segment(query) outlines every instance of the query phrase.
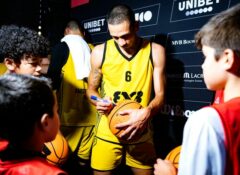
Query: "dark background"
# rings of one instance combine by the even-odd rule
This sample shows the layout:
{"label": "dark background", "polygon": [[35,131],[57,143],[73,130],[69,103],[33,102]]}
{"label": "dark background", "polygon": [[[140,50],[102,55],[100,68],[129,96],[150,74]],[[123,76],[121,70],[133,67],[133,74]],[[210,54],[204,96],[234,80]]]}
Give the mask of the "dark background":
{"label": "dark background", "polygon": [[0,5],[0,25],[7,24],[14,24],[23,25],[33,29],[39,31],[38,27],[40,24],[42,28],[41,31],[44,36],[48,37],[52,45],[56,44],[60,39],[63,35],[64,26],[69,18],[71,9],[70,4],[70,0],[1,0]]}
{"label": "dark background", "polygon": [[[64,26],[68,19],[73,17],[79,19],[87,30],[93,44],[98,44],[103,42],[110,37],[107,30],[106,21],[106,15],[109,8],[116,3],[125,3],[133,8],[139,20],[140,29],[138,34],[143,37],[154,41],[162,45],[166,48],[167,56],[167,61],[166,72],[167,76],[166,99],[165,105],[159,113],[153,120],[155,135],[154,135],[158,157],[164,157],[174,147],[181,144],[182,138],[182,131],[185,123],[190,114],[202,107],[211,104],[214,94],[206,89],[203,80],[201,67],[202,61],[202,52],[196,49],[194,41],[194,35],[208,20],[212,16],[238,3],[239,0],[171,0],[92,0],[88,3],[71,9],[70,4],[70,0],[1,0],[0,13],[0,25],[13,23],[26,26],[42,32],[42,35],[47,36],[53,46],[60,40],[63,35]],[[194,7],[186,9],[187,2],[195,2]],[[95,28],[93,24],[94,20],[96,22],[102,22]],[[210,1],[210,5],[205,3]],[[199,4],[201,2],[206,4]]]}

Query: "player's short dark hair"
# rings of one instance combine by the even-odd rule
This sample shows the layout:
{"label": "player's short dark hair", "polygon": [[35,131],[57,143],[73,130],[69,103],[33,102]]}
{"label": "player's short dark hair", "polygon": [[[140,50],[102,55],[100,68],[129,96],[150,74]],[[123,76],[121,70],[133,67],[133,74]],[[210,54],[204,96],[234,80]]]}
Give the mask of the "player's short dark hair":
{"label": "player's short dark hair", "polygon": [[82,27],[79,21],[75,19],[72,19],[68,21],[66,27],[67,28],[69,28],[73,30],[80,30],[82,33],[83,31]]}
{"label": "player's short dark hair", "polygon": [[107,16],[107,20],[108,24],[119,24],[123,22],[124,21],[129,21],[131,26],[135,23],[135,15],[132,9],[128,6],[124,4],[120,4],[120,5],[113,6],[110,10]]}

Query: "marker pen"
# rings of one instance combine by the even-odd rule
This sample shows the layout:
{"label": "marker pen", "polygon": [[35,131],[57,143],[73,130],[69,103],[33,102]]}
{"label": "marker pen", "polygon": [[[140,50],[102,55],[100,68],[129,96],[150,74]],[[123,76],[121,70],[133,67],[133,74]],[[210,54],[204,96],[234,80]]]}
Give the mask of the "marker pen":
{"label": "marker pen", "polygon": [[110,101],[105,99],[99,98],[97,96],[91,95],[90,99],[91,98],[93,100],[107,103],[111,103],[114,105],[112,106],[116,106],[116,104]]}

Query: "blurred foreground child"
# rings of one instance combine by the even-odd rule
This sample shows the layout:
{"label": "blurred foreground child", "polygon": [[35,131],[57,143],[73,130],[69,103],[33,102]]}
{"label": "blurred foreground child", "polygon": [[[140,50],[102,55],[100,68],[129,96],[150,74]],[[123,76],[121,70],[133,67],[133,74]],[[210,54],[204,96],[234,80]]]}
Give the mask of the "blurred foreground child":
{"label": "blurred foreground child", "polygon": [[57,111],[57,102],[55,97],[47,80],[42,78],[24,75],[19,75],[14,73],[12,74],[6,74],[0,77],[0,138],[3,139],[0,143],[0,174],[3,175],[35,175],[33,174],[42,175],[55,175],[66,174],[66,173],[54,166],[48,163],[41,152],[45,142],[48,142],[54,140],[59,129],[59,117]]}
{"label": "blurred foreground child", "polygon": [[[183,175],[239,175],[240,173],[240,126],[240,69],[240,4],[235,6],[212,17],[208,23],[204,25],[196,35],[196,43],[199,48],[202,49],[205,59],[202,65],[204,81],[208,89],[213,91],[222,90],[224,94],[224,99],[223,103],[203,108],[194,113],[188,120],[184,129],[184,134],[178,174]],[[154,175],[173,175],[177,173],[170,162],[158,159],[155,168]]]}

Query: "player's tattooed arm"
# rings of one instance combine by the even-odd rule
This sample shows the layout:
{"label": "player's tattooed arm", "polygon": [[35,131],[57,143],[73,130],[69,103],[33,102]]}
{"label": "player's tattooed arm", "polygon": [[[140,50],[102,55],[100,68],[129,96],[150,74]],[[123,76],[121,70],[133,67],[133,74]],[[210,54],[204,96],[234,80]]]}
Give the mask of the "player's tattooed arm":
{"label": "player's tattooed arm", "polygon": [[97,46],[93,49],[93,50],[91,54],[91,69],[88,80],[88,85],[87,94],[90,101],[95,105],[96,105],[96,101],[90,99],[92,98],[89,98],[93,95],[100,98],[99,92],[99,88],[101,84],[102,76],[101,68],[103,56],[104,45],[102,44]]}
{"label": "player's tattooed arm", "polygon": [[97,87],[98,89],[101,83],[102,75],[101,70],[96,68],[96,69],[93,70],[93,77],[92,86],[94,86],[95,90]]}

